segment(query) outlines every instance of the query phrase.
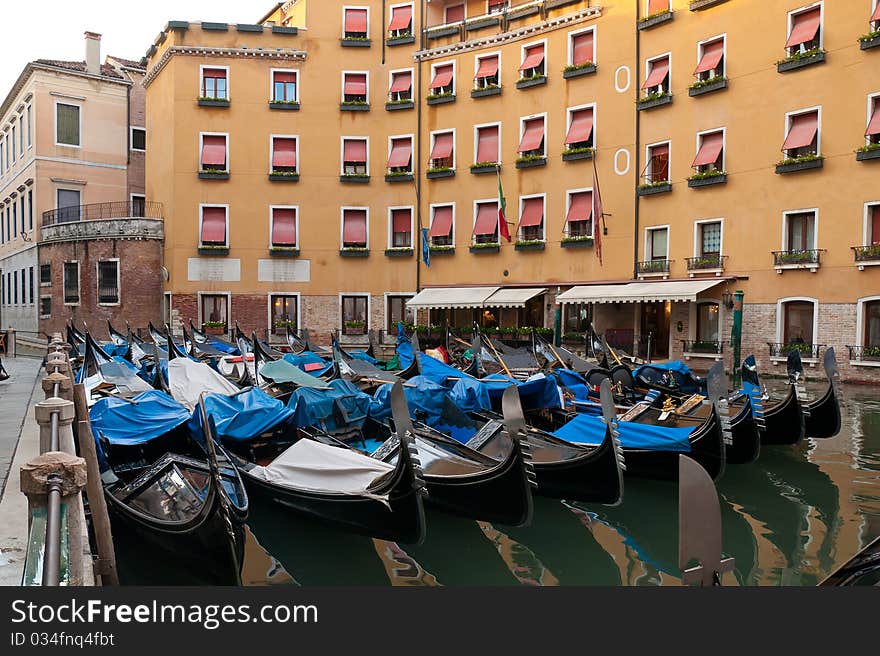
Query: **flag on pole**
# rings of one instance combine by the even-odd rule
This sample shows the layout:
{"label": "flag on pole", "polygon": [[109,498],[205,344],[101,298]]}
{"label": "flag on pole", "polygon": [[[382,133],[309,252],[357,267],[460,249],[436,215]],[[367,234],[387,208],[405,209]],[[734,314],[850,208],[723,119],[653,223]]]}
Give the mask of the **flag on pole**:
{"label": "flag on pole", "polygon": [[424,263],[426,267],[430,266],[429,230],[428,228],[421,228],[422,254],[422,258]]}
{"label": "flag on pole", "polygon": [[503,190],[500,175],[500,166],[497,170],[498,180],[498,192],[499,198],[498,202],[499,212],[499,232],[500,236],[505,238],[510,243],[511,238],[505,214],[506,210],[506,201],[503,194]]}
{"label": "flag on pole", "polygon": [[592,205],[593,226],[594,238],[594,247],[601,267],[602,265],[602,247],[601,240],[604,222],[603,215],[603,211],[599,186],[595,157],[593,159],[593,182]]}

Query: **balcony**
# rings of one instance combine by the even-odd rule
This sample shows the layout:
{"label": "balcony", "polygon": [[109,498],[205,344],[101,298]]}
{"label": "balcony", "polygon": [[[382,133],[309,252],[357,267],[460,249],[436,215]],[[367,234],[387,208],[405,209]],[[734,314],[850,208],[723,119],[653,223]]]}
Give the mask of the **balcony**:
{"label": "balcony", "polygon": [[696,257],[686,258],[687,268],[689,277],[693,277],[698,274],[714,274],[719,277],[724,269],[724,262],[728,256],[717,254],[708,254]]}
{"label": "balcony", "polygon": [[775,270],[780,274],[787,269],[808,269],[814,273],[820,266],[820,255],[826,249],[809,249],[805,250],[796,250],[776,251],[772,252]]}
{"label": "balcony", "polygon": [[661,259],[657,260],[653,260],[637,262],[636,270],[639,278],[659,277],[668,278],[671,264],[672,261],[667,259]]}
{"label": "balcony", "polygon": [[122,201],[61,208],[44,212],[42,218],[41,243],[64,241],[76,241],[123,238],[160,239],[164,237],[161,203],[139,201],[135,202]]}
{"label": "balcony", "polygon": [[874,244],[866,246],[855,246],[851,247],[853,251],[855,263],[861,272],[867,266],[875,266],[880,265],[880,244]]}
{"label": "balcony", "polygon": [[847,345],[849,356],[850,364],[857,366],[869,366],[880,367],[880,346],[857,346]]}
{"label": "balcony", "polygon": [[716,340],[681,340],[683,355],[687,360],[691,357],[713,358],[719,361],[723,356],[724,341]]}
{"label": "balcony", "polygon": [[822,351],[827,345],[800,343],[768,343],[770,359],[785,360],[792,351],[798,351],[803,361],[809,361],[813,364],[819,360]]}

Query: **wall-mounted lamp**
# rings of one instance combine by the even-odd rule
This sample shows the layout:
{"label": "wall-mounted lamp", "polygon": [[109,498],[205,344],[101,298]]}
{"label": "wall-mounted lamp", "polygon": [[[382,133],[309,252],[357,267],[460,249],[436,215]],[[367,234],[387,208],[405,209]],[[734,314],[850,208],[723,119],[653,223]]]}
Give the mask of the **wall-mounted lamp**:
{"label": "wall-mounted lamp", "polygon": [[732,309],[734,304],[733,297],[729,290],[730,289],[725,289],[722,295],[722,302],[724,306],[728,309]]}

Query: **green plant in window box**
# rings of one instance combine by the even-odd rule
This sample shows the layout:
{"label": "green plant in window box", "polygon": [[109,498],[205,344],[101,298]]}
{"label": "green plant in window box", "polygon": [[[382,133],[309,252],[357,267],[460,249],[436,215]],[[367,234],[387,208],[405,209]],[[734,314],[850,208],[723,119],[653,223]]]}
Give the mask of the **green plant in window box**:
{"label": "green plant in window box", "polygon": [[499,84],[490,83],[483,86],[474,88],[473,91],[486,91],[493,90],[501,88]]}
{"label": "green plant in window box", "polygon": [[870,41],[880,36],[880,30],[875,30],[870,32],[859,37],[858,41],[863,42]]}
{"label": "green plant in window box", "polygon": [[594,153],[594,147],[575,147],[573,148],[567,148],[562,152],[563,156],[568,155],[573,155],[585,153]]}
{"label": "green plant in window box", "polygon": [[369,174],[365,173],[344,173],[340,176],[343,178],[350,179],[355,179],[370,178]]}
{"label": "green plant in window box", "polygon": [[875,358],[880,357],[880,346],[865,346],[862,350],[862,357],[866,357]]}
{"label": "green plant in window box", "polygon": [[224,328],[225,330],[226,325],[226,321],[206,321],[203,325],[207,328]]}
{"label": "green plant in window box", "polygon": [[426,170],[426,174],[437,173],[447,172],[453,170],[452,167],[446,166],[439,166],[437,167],[431,167]]}
{"label": "green plant in window box", "polygon": [[410,97],[409,99],[405,99],[391,100],[386,101],[386,105],[390,105],[392,106],[412,103],[413,101]]}
{"label": "green plant in window box", "polygon": [[713,341],[694,341],[691,348],[695,351],[711,351],[713,352],[718,350],[718,343]]}
{"label": "green plant in window box", "polygon": [[230,102],[230,98],[226,97],[217,97],[203,96],[199,96],[198,99],[199,101],[210,102]]}
{"label": "green plant in window box", "polygon": [[229,250],[229,246],[224,244],[201,244],[199,247],[200,250],[210,250],[225,251]]}
{"label": "green plant in window box", "polygon": [[300,103],[295,100],[270,99],[272,100],[268,100],[269,104],[278,105],[296,105]]}
{"label": "green plant in window box", "polygon": [[690,180],[701,180],[719,177],[726,175],[726,171],[720,171],[716,169],[698,172],[686,179]]}
{"label": "green plant in window box", "polygon": [[858,148],[856,152],[869,152],[873,151],[880,150],[880,143],[870,143]]}
{"label": "green plant in window box", "polygon": [[815,258],[814,254],[810,251],[789,251],[780,253],[780,260],[784,263],[789,263],[796,264],[813,262]]}
{"label": "green plant in window box", "polygon": [[351,36],[347,35],[343,37],[344,42],[345,41],[360,41],[365,42],[370,40],[371,39],[367,36]]}
{"label": "green plant in window box", "polygon": [[389,171],[384,175],[388,178],[400,177],[411,176],[413,175],[411,171]]}
{"label": "green plant in window box", "polygon": [[429,251],[433,253],[434,252],[448,252],[454,250],[455,247],[452,245],[429,245]]}
{"label": "green plant in window box", "polygon": [[473,250],[496,249],[500,247],[500,242],[487,242],[485,243],[476,243],[472,244],[470,248]]}
{"label": "green plant in window box", "polygon": [[594,240],[593,236],[586,235],[584,236],[567,236],[560,240],[564,243],[574,243],[589,242],[593,242]]}
{"label": "green plant in window box", "polygon": [[360,320],[352,320],[344,322],[345,328],[362,328],[365,326],[365,322]]}
{"label": "green plant in window box", "polygon": [[435,93],[431,93],[427,94],[426,99],[428,101],[436,100],[444,98],[449,98],[455,95],[451,92],[444,92],[439,94]]}
{"label": "green plant in window box", "polygon": [[390,33],[388,36],[389,40],[404,39],[411,38],[414,36],[412,32],[409,31],[401,33],[395,35]]}
{"label": "green plant in window box", "polygon": [[692,268],[699,269],[712,268],[716,268],[720,267],[720,261],[718,257],[699,257],[692,260]]}
{"label": "green plant in window box", "polygon": [[571,72],[586,69],[595,66],[594,62],[588,61],[581,64],[573,65],[568,65],[564,67],[563,72]]}
{"label": "green plant in window box", "polygon": [[705,80],[699,80],[694,83],[690,85],[689,89],[694,90],[720,83],[726,80],[728,78],[719,75],[709,78]]}
{"label": "green plant in window box", "polygon": [[655,92],[639,98],[636,102],[636,104],[643,104],[651,102],[662,99],[662,98],[671,97],[671,92],[665,91],[663,92]]}
{"label": "green plant in window box", "polygon": [[535,245],[544,244],[544,241],[539,239],[535,239],[531,240],[518,240],[515,242],[515,246],[522,247],[526,247]]}
{"label": "green plant in window box", "polygon": [[547,76],[543,73],[536,73],[526,77],[527,76],[522,77],[517,80],[517,83],[522,83],[541,79]]}
{"label": "green plant in window box", "polygon": [[672,13],[670,9],[666,9],[661,11],[653,13],[639,19],[638,23],[642,24],[647,22],[653,19],[666,14]]}
{"label": "green plant in window box", "polygon": [[347,100],[340,103],[343,106],[364,106],[368,105],[367,100]]}
{"label": "green plant in window box", "polygon": [[810,58],[820,54],[824,54],[826,51],[818,47],[803,52],[799,52],[780,60],[777,60],[777,65],[798,61]]}
{"label": "green plant in window box", "polygon": [[276,328],[285,328],[287,327],[296,328],[295,322],[291,320],[280,320],[278,321],[274,321],[273,326]]}
{"label": "green plant in window box", "polygon": [[655,181],[653,182],[640,184],[638,188],[639,190],[643,190],[655,188],[665,186],[670,184],[670,180],[661,180],[659,181]]}
{"label": "green plant in window box", "polygon": [[568,342],[585,342],[585,333],[567,332],[562,335],[562,340]]}
{"label": "green plant in window box", "polygon": [[537,334],[542,337],[552,337],[553,333],[553,329],[548,328],[539,327],[535,329]]}
{"label": "green plant in window box", "polygon": [[470,168],[471,170],[494,167],[498,168],[498,162],[494,161],[486,161],[484,162],[477,162],[471,165]]}
{"label": "green plant in window box", "polygon": [[640,267],[642,271],[646,273],[659,272],[666,272],[668,264],[666,260],[657,260],[655,261],[651,261],[643,262]]}
{"label": "green plant in window box", "polygon": [[527,163],[546,159],[545,155],[524,155],[516,158],[516,163],[519,164]]}
{"label": "green plant in window box", "polygon": [[341,249],[341,250],[345,252],[367,252],[369,249],[366,247],[360,247],[346,246]]}
{"label": "green plant in window box", "polygon": [[811,344],[801,343],[789,343],[782,346],[780,350],[782,354],[787,354],[794,351],[801,353],[807,354],[811,354],[813,349]]}
{"label": "green plant in window box", "polygon": [[291,171],[289,170],[284,170],[272,169],[271,175],[276,176],[285,176],[290,177],[299,176],[299,172],[296,170]]}

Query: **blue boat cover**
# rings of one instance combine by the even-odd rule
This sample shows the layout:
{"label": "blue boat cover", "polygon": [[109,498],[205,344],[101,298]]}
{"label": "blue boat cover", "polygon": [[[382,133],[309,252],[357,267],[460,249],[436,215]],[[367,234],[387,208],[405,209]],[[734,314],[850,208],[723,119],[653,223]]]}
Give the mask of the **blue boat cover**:
{"label": "blue boat cover", "polygon": [[232,355],[240,355],[240,352],[238,348],[229,344],[224,343],[210,337],[206,341],[207,345],[208,345],[219,351]]}
{"label": "blue boat cover", "polygon": [[398,339],[396,349],[401,368],[405,369],[412,364],[414,356],[412,344],[405,336],[401,336],[399,327]]}
{"label": "blue boat cover", "polygon": [[161,436],[187,422],[190,417],[189,410],[165,393],[157,390],[151,390],[139,394],[130,401],[115,397],[100,398],[90,410],[90,419],[96,440],[102,434],[111,444],[124,445],[133,445],[142,444]]}
{"label": "blue boat cover", "polygon": [[319,364],[326,367],[329,363],[313,352],[309,351],[304,351],[303,353],[299,354],[288,353],[283,355],[283,359],[304,370],[306,364]]}
{"label": "blue boat cover", "polygon": [[472,412],[482,410],[489,410],[493,407],[489,392],[489,388],[477,379],[467,375],[463,375],[452,387],[448,394],[451,401],[460,409],[465,412]]}
{"label": "blue boat cover", "polygon": [[683,361],[673,360],[673,361],[658,363],[652,363],[648,365],[643,365],[637,368],[633,371],[633,375],[637,376],[639,371],[643,366],[647,366],[659,369],[670,371],[678,372],[684,375],[692,375],[692,373],[688,366]]}
{"label": "blue boat cover", "polygon": [[539,376],[524,382],[517,381],[502,374],[493,374],[479,380],[488,387],[493,407],[497,412],[501,410],[501,400],[504,391],[510,384],[516,384],[519,392],[521,405],[524,410],[562,407],[559,390],[554,377]]}
{"label": "blue boat cover", "polygon": [[[206,395],[204,399],[206,410],[214,420],[216,431],[216,437],[244,441],[252,439],[288,420],[295,413],[280,401],[270,396],[258,388],[251,388],[240,393],[229,396],[214,393]],[[189,420],[188,426],[193,434],[199,436],[203,435],[203,429],[200,410],[196,406]]]}
{"label": "blue boat cover", "polygon": [[350,382],[342,380],[334,380],[329,383],[331,389],[299,388],[293,392],[286,407],[292,411],[291,424],[297,427],[318,426],[329,431],[345,426],[343,419],[348,418],[347,425],[359,425],[369,414],[372,398],[363,392]]}
{"label": "blue boat cover", "polygon": [[[680,452],[691,452],[689,437],[696,427],[673,428],[640,423],[620,421],[619,426],[621,444],[624,448]],[[584,414],[579,414],[552,434],[557,437],[573,443],[596,445],[601,444],[605,434],[605,424],[599,416]]]}
{"label": "blue boat cover", "polygon": [[374,365],[378,363],[377,359],[371,356],[361,349],[357,351],[352,351],[348,352],[351,357],[355,359],[364,361]]}

